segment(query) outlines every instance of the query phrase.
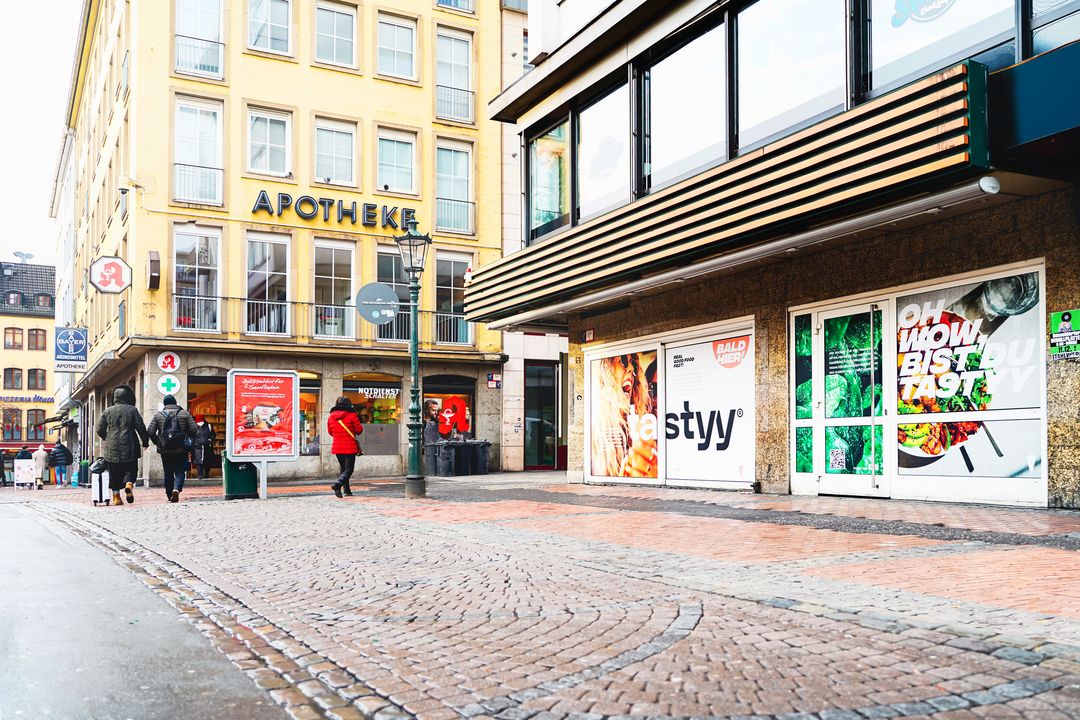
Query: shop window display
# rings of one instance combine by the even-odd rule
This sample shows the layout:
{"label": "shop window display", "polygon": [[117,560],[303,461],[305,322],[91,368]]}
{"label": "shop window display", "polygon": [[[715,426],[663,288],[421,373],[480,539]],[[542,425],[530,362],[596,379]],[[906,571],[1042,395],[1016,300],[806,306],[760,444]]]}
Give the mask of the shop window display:
{"label": "shop window display", "polygon": [[214,430],[215,438],[212,446],[213,458],[211,474],[219,472],[220,462],[225,447],[226,421],[226,400],[225,377],[189,377],[188,402],[187,408],[192,415],[201,415]]}
{"label": "shop window display", "polygon": [[300,389],[299,398],[300,414],[299,419],[300,449],[300,456],[318,456],[320,452],[320,438],[319,407],[321,381],[317,378],[305,378],[302,373],[300,380]]}
{"label": "shop window display", "polygon": [[401,385],[400,380],[378,380],[361,378],[346,380],[343,386],[343,395],[351,400],[364,427],[361,443],[365,455],[397,455],[400,451],[398,446],[402,419],[402,410]]}

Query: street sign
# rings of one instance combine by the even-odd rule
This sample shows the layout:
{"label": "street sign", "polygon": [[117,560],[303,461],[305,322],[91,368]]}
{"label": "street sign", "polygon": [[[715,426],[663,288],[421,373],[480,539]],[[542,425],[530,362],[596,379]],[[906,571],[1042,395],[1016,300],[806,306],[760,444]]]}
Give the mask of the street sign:
{"label": "street sign", "polygon": [[117,294],[122,292],[130,286],[132,281],[132,271],[129,265],[120,257],[106,256],[93,261],[89,269],[89,276],[90,282],[99,292],[109,294]]}
{"label": "street sign", "polygon": [[372,282],[363,286],[358,293],[356,299],[357,310],[363,319],[373,324],[382,325],[393,321],[398,314],[400,302],[396,292],[393,288],[385,284],[377,282]]}
{"label": "street sign", "polygon": [[171,374],[161,375],[157,382],[157,390],[163,395],[175,395],[179,390],[181,386],[177,377]]}
{"label": "street sign", "polygon": [[169,373],[178,371],[180,368],[180,358],[178,354],[171,351],[166,351],[159,354],[157,358],[157,365],[159,370]]}
{"label": "street sign", "polygon": [[55,331],[54,346],[54,368],[56,372],[83,372],[87,369],[88,346],[88,331],[84,328],[66,328],[56,327]]}

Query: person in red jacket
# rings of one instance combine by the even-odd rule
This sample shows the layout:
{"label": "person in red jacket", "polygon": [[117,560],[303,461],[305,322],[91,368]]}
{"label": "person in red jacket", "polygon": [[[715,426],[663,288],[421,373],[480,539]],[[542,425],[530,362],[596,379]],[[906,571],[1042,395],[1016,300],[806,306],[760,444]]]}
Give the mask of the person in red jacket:
{"label": "person in red jacket", "polygon": [[327,430],[332,439],[331,451],[338,459],[340,471],[337,481],[330,486],[339,499],[345,495],[353,495],[349,485],[350,479],[354,471],[356,457],[361,454],[358,436],[363,433],[363,428],[352,402],[344,395],[337,399],[328,419]]}

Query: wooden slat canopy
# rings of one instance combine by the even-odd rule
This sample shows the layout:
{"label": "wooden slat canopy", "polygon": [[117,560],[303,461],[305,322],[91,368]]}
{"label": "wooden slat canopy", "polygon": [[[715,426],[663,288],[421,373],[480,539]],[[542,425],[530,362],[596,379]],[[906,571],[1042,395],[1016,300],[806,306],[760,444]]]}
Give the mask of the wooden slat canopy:
{"label": "wooden slat canopy", "polygon": [[989,169],[986,117],[986,70],[982,65],[968,61],[894,91],[587,222],[560,232],[547,240],[478,269],[466,290],[466,312],[470,321],[493,321],[661,270],[717,255],[812,219],[822,221],[897,192]]}

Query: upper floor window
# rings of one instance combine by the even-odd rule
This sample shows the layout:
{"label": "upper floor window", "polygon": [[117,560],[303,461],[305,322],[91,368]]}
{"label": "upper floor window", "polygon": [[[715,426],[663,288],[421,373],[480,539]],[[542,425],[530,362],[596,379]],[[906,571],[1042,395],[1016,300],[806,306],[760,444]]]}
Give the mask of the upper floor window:
{"label": "upper floor window", "polygon": [[322,337],[353,337],[355,311],[350,305],[353,295],[353,247],[347,243],[316,239],[314,251],[314,272],[315,334]]}
{"label": "upper floor window", "polygon": [[3,372],[3,383],[4,389],[22,389],[22,369],[16,368],[5,368]]}
{"label": "upper floor window", "polygon": [[291,38],[290,24],[291,10],[291,0],[250,0],[249,9],[249,46],[256,49],[283,54],[289,54]]}
{"label": "upper floor window", "polygon": [[19,328],[5,328],[4,333],[4,348],[21,350],[23,347],[23,330]]}
{"label": "upper floor window", "polygon": [[21,292],[16,291],[9,291],[5,296],[5,303],[8,305],[21,305],[23,301],[23,297]]}
{"label": "upper floor window", "polygon": [[270,111],[251,109],[249,113],[249,142],[248,171],[284,176],[291,174],[290,165],[290,131],[291,119],[288,114]]}
{"label": "upper floor window", "polygon": [[738,48],[738,134],[740,146],[745,147],[773,137],[794,126],[843,110],[846,94],[846,0],[758,0],[737,15]]}
{"label": "upper floor window", "polygon": [[467,12],[474,12],[474,6],[475,0],[437,0],[437,6],[446,7]]}
{"label": "upper floor window", "polygon": [[289,269],[289,236],[264,233],[249,232],[247,236],[247,299],[245,304],[246,326],[248,333],[287,334],[290,330],[290,317],[288,301]]}
{"label": "upper floor window", "polygon": [[1033,17],[1033,35],[1032,48],[1033,54],[1043,53],[1071,42],[1080,38],[1080,3],[1076,0],[1034,0],[1032,11]]}
{"label": "upper floor window", "polygon": [[465,344],[470,342],[469,323],[465,321],[464,302],[465,276],[471,261],[469,257],[450,253],[439,252],[436,261],[436,342]]}
{"label": "upper floor window", "polygon": [[217,229],[197,228],[186,224],[178,225],[174,237],[174,326],[179,329],[215,332],[219,330],[219,321],[221,300],[219,296],[219,251],[220,235]]}
{"label": "upper floor window", "polygon": [[409,193],[416,193],[415,176],[416,134],[380,128],[378,138],[378,187],[384,190]]}
{"label": "upper floor window", "polygon": [[445,231],[465,233],[473,232],[473,209],[471,181],[471,163],[472,147],[467,143],[445,140],[439,140],[436,149],[436,228]]}
{"label": "upper floor window", "polygon": [[410,337],[409,312],[410,304],[408,285],[408,280],[402,267],[400,254],[396,248],[379,246],[377,254],[376,278],[378,282],[388,285],[394,289],[399,299],[399,311],[393,321],[377,326],[377,339],[387,341],[408,341]]}
{"label": "upper floor window", "polygon": [[177,0],[176,9],[176,31],[175,66],[177,71],[219,78],[223,76],[223,53],[221,0]]}
{"label": "upper floor window", "polygon": [[8,442],[18,442],[22,440],[22,436],[21,411],[16,408],[4,408],[2,412],[3,430],[3,441]]}
{"label": "upper floor window", "polygon": [[318,61],[350,67],[356,67],[355,37],[356,19],[356,11],[354,7],[328,2],[319,2],[316,6],[316,39],[315,56]]}
{"label": "upper floor window", "polygon": [[44,424],[46,414],[44,410],[36,409],[26,411],[26,419],[27,441],[43,441],[47,438]]}
{"label": "upper floor window", "polygon": [[46,371],[43,369],[29,369],[27,372],[27,388],[31,390],[46,390]]}
{"label": "upper floor window", "polygon": [[315,118],[315,177],[317,181],[345,185],[356,185],[355,141],[356,125],[352,123],[321,118]]}
{"label": "upper floor window", "polygon": [[391,15],[380,14],[378,18],[378,52],[377,67],[380,74],[416,80],[415,59],[415,46],[416,24],[414,20]]}
{"label": "upper floor window", "polygon": [[35,351],[43,351],[47,349],[47,340],[46,331],[42,329],[30,329],[28,332],[28,349]]}
{"label": "upper floor window", "polygon": [[177,99],[174,154],[175,164],[173,196],[176,200],[219,205],[223,203],[222,132],[221,112],[222,108],[220,103],[187,98]]}
{"label": "upper floor window", "polygon": [[471,36],[465,33],[439,28],[436,39],[436,115],[441,118],[469,122],[473,121],[473,103],[471,59],[472,50]]}
{"label": "upper floor window", "polygon": [[580,111],[577,125],[576,166],[577,212],[583,218],[596,215],[629,202],[631,198],[630,129],[629,88],[625,84]]}
{"label": "upper floor window", "polygon": [[569,120],[567,119],[528,142],[529,216],[529,228],[530,238],[537,238],[569,223],[570,213],[570,191]]}
{"label": "upper floor window", "polygon": [[41,307],[48,308],[53,306],[53,296],[46,293],[40,293],[35,298],[36,307]]}

